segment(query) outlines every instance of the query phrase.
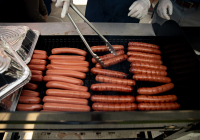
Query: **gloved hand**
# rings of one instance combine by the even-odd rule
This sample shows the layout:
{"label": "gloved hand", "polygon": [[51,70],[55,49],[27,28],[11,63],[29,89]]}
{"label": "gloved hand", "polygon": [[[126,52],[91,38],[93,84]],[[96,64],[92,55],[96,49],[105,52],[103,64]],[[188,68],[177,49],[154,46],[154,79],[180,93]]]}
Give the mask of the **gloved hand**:
{"label": "gloved hand", "polygon": [[[169,20],[170,19],[170,15],[169,17],[170,14],[171,16],[173,12],[173,6],[171,1],[169,0],[159,0],[159,2],[157,10],[158,15],[163,18]],[[169,15],[167,14],[167,8],[169,12],[169,14]]]}
{"label": "gloved hand", "polygon": [[61,17],[64,18],[68,12],[69,10],[70,2],[74,2],[71,0],[53,0],[51,1],[56,2],[55,6],[58,8],[63,8],[61,13]]}
{"label": "gloved hand", "polygon": [[141,20],[142,19],[147,15],[148,11],[148,10],[150,7],[150,0],[138,0],[136,1],[131,5],[129,9],[130,11],[128,14],[128,16],[135,18],[137,18]]}

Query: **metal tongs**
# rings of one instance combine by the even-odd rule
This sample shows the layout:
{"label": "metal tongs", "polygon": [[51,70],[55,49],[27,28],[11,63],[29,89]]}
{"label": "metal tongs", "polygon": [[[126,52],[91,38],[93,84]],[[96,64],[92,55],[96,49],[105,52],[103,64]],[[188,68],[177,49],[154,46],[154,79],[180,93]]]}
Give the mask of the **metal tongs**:
{"label": "metal tongs", "polygon": [[[108,41],[102,34],[101,36],[101,33],[88,21],[82,14],[75,6],[75,4],[74,6],[72,2],[71,1],[70,6],[85,22],[103,39],[106,44],[106,45],[111,53],[116,56],[117,56],[115,51],[111,44]],[[72,18],[69,13],[67,14],[70,20],[75,28],[79,34],[84,43],[89,51],[93,57],[101,66],[105,67],[105,64],[103,62],[92,50],[84,37],[77,26]]]}

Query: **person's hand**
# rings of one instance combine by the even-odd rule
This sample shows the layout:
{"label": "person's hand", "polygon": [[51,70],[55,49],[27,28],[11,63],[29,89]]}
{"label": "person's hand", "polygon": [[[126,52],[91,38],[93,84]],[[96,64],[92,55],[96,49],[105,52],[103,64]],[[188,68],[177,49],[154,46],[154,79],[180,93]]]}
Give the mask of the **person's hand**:
{"label": "person's hand", "polygon": [[61,13],[61,17],[64,18],[68,12],[69,10],[70,2],[73,0],[53,0],[51,1],[56,2],[55,6],[58,8],[63,8]]}
{"label": "person's hand", "polygon": [[128,14],[128,16],[135,18],[137,18],[141,20],[142,19],[147,15],[148,11],[148,10],[150,7],[150,1],[148,0],[138,0],[136,1],[131,5],[129,9],[130,11]]}
{"label": "person's hand", "polygon": [[[169,17],[170,14],[171,16],[173,12],[173,6],[171,1],[169,0],[159,0],[159,2],[157,10],[158,15],[163,18],[169,20],[170,19],[170,15]],[[167,14],[167,8],[169,12],[169,14],[169,15]]]}
{"label": "person's hand", "polygon": [[48,14],[46,15],[44,15],[44,17],[47,23],[48,19]]}

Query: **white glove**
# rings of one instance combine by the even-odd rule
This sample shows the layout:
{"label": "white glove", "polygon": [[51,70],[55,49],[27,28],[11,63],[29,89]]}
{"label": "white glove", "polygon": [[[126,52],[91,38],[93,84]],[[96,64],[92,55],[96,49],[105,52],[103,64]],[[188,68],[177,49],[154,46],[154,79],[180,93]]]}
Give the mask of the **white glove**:
{"label": "white glove", "polygon": [[135,18],[137,18],[141,20],[142,19],[147,15],[148,11],[148,10],[150,7],[150,0],[138,0],[136,1],[131,5],[129,9],[130,11],[128,14],[128,16]]}
{"label": "white glove", "polygon": [[[169,0],[159,0],[159,3],[157,8],[157,12],[159,16],[165,19],[169,20],[170,19],[170,15],[169,17],[170,14],[171,16],[173,12],[173,6],[171,1]],[[167,8],[169,12],[169,13],[169,16],[167,13]]]}
{"label": "white glove", "polygon": [[61,13],[61,17],[64,18],[68,12],[69,10],[70,2],[73,0],[59,0],[55,1],[57,0],[53,0],[51,1],[56,2],[55,6],[58,8],[63,8]]}

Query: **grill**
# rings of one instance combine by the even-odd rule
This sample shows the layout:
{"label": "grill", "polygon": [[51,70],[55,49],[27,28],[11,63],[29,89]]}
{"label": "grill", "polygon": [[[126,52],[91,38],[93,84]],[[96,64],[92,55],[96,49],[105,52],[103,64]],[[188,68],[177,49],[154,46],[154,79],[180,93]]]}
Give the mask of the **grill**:
{"label": "grill", "polygon": [[[168,68],[167,73],[168,71],[168,77],[170,77],[175,85],[175,88],[167,92],[158,95],[164,95],[173,94],[177,95],[178,99],[177,102],[181,104],[180,110],[193,110],[200,109],[200,107],[198,104],[198,98],[199,91],[198,87],[200,84],[199,80],[200,78],[200,64],[198,59],[196,55],[188,42],[181,37],[153,37],[145,36],[141,37],[133,36],[105,36],[108,41],[113,45],[124,45],[125,49],[125,53],[127,52],[128,42],[134,41],[139,42],[153,43],[160,46],[162,54],[161,55],[163,63]],[[90,69],[96,66],[91,61],[92,57],[87,50],[84,44],[79,36],[40,36],[35,49],[46,50],[49,57],[53,48],[68,47],[78,48],[84,50],[88,52],[86,59],[90,64],[89,69]],[[137,89],[140,87],[152,87],[161,85],[160,83],[146,82],[136,82],[136,86],[133,87],[134,89],[133,93],[108,92],[94,92],[90,90],[91,84],[96,83],[95,79],[95,75],[89,72],[88,71],[86,78],[82,81],[84,81],[84,86],[87,86],[91,95],[99,94],[112,95],[130,95],[137,96]],[[133,75],[129,72],[130,64],[127,60],[123,62],[107,68],[108,69],[123,72],[129,74],[128,78],[131,79]],[[88,42],[90,46],[100,45],[104,45],[104,42],[97,36],[84,36]],[[43,82],[39,85],[38,92],[40,92],[40,97],[42,98],[46,95],[45,93],[47,89],[45,85],[47,83]],[[89,98],[89,105],[92,109],[92,103]],[[107,53],[96,53],[100,56]],[[50,64],[49,60],[47,64]]]}

